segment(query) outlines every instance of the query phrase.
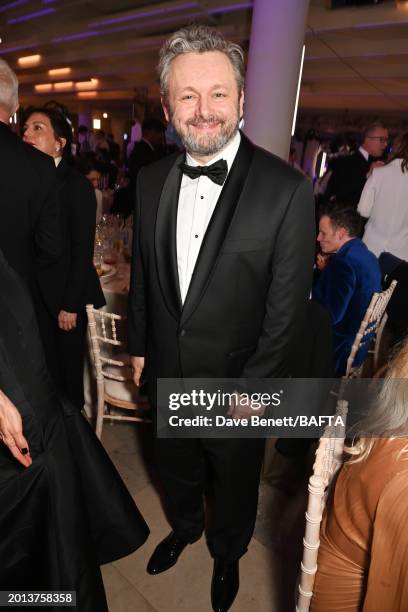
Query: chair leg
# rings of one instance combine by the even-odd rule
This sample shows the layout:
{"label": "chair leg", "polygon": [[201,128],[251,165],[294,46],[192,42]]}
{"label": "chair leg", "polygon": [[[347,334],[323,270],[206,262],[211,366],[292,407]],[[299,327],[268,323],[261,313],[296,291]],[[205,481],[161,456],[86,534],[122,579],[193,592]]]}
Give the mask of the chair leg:
{"label": "chair leg", "polygon": [[96,420],[96,428],[95,432],[97,437],[100,439],[101,439],[103,422],[103,411],[101,414],[98,410],[98,412]]}
{"label": "chair leg", "polygon": [[103,424],[103,420],[105,408],[105,404],[103,395],[100,393],[98,393],[97,410],[96,423],[96,427],[95,431],[96,435],[100,440],[101,438]]}

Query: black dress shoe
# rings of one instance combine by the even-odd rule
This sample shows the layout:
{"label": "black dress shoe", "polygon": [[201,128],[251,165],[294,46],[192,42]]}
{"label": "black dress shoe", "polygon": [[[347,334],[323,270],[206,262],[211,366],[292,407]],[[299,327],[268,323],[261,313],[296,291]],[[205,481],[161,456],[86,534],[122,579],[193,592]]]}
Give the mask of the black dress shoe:
{"label": "black dress shoe", "polygon": [[239,588],[239,561],[228,563],[218,560],[214,560],[214,567],[211,591],[211,599],[214,612],[226,612],[231,606],[235,598]]}
{"label": "black dress shoe", "polygon": [[159,543],[149,561],[147,567],[147,572],[150,574],[155,575],[165,571],[175,565],[181,553],[190,542],[181,539],[172,531],[164,540]]}

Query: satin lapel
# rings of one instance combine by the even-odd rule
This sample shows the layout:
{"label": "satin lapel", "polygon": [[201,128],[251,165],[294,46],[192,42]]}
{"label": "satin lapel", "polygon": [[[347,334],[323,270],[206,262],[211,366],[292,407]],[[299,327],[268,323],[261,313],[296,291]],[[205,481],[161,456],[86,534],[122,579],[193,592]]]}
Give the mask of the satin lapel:
{"label": "satin lapel", "polygon": [[166,302],[168,309],[175,318],[179,320],[181,309],[181,300],[179,284],[177,259],[176,235],[178,202],[182,175],[179,165],[184,159],[184,153],[177,157],[167,176],[161,192],[157,215],[155,233],[155,248],[158,276],[163,296]]}
{"label": "satin lapel", "polygon": [[199,254],[181,315],[181,326],[185,323],[197,305],[209,279],[210,274],[215,264],[243,190],[252,158],[253,152],[253,144],[241,133],[241,143],[231,169],[221,192],[220,196],[206,232]]}

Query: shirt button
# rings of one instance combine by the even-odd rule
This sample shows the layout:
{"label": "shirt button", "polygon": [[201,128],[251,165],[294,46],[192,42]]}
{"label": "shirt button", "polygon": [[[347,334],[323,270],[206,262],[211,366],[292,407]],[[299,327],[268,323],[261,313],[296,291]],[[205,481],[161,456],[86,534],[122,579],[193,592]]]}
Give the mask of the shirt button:
{"label": "shirt button", "polygon": [[200,199],[204,199],[204,196],[200,196]]}
{"label": "shirt button", "polygon": [[198,234],[195,234],[195,238],[198,238],[199,237]]}
{"label": "shirt button", "polygon": [[187,334],[187,330],[183,329],[180,331],[180,336],[183,337]]}

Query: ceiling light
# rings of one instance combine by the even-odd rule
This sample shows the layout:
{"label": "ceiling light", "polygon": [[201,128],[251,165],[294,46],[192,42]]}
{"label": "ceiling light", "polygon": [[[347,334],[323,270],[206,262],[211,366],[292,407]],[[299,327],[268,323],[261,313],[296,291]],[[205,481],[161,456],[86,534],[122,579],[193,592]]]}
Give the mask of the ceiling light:
{"label": "ceiling light", "polygon": [[34,87],[35,91],[39,93],[48,92],[52,90],[53,85],[50,83],[48,84],[36,84]]}
{"label": "ceiling light", "polygon": [[97,92],[95,91],[82,91],[77,94],[79,98],[84,98],[82,99],[89,98],[94,98],[97,96]]}
{"label": "ceiling light", "polygon": [[88,81],[82,81],[76,82],[75,86],[78,90],[82,90],[93,89],[97,86],[99,82],[98,79],[93,78]]}
{"label": "ceiling light", "polygon": [[294,136],[296,124],[298,106],[300,90],[302,78],[305,53],[305,45],[303,45],[300,66],[298,80],[296,98],[293,119],[291,135]]}
{"label": "ceiling light", "polygon": [[22,5],[25,4],[27,4],[29,0],[15,0],[11,2],[4,5],[0,8],[0,12],[5,12],[12,9]]}
{"label": "ceiling light", "polygon": [[74,84],[74,82],[72,81],[69,81],[65,82],[60,82],[54,83],[54,89],[57,90],[65,90],[73,88]]}
{"label": "ceiling light", "polygon": [[52,77],[66,76],[67,75],[71,73],[71,68],[69,67],[64,67],[66,68],[62,68],[52,69],[48,70],[48,75]]}
{"label": "ceiling light", "polygon": [[8,19],[7,24],[10,25],[19,23],[31,20],[32,19],[38,18],[56,12],[56,8],[47,8],[49,9],[45,9],[31,13],[22,15],[19,16],[14,18]]}
{"label": "ceiling light", "polygon": [[103,118],[106,119],[108,118],[108,113],[104,112],[103,114]]}
{"label": "ceiling light", "polygon": [[321,162],[319,174],[319,178],[322,178],[325,172],[326,167],[327,153],[328,152],[323,152],[321,160]]}
{"label": "ceiling light", "polygon": [[75,34],[57,37],[52,39],[51,42],[59,44],[58,43],[70,41],[78,40],[95,36],[97,36],[99,32],[93,31],[90,32],[83,32]]}
{"label": "ceiling light", "polygon": [[100,129],[101,127],[101,120],[99,118],[95,118],[94,120],[93,118],[93,128],[96,129]]}
{"label": "ceiling light", "polygon": [[18,58],[18,64],[22,67],[28,67],[35,66],[39,64],[41,60],[41,55],[37,54],[35,55],[27,56]]}

